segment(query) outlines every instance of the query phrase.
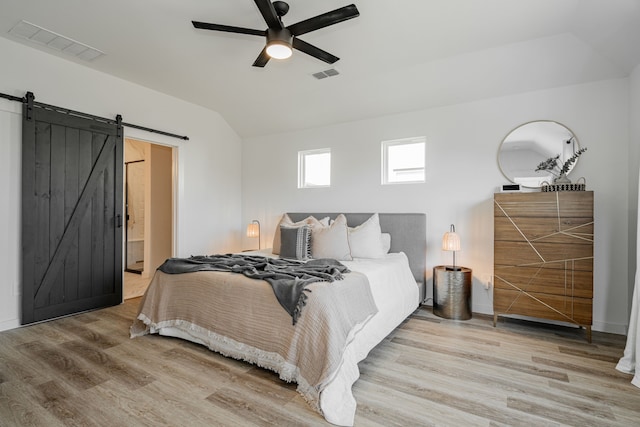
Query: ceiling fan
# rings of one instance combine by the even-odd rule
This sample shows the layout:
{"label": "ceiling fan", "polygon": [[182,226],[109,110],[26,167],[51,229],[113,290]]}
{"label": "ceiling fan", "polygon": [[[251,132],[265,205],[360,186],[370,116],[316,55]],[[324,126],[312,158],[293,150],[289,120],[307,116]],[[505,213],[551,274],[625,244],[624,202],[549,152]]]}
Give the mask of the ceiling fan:
{"label": "ceiling fan", "polygon": [[195,28],[202,29],[260,36],[266,37],[266,44],[252,65],[256,67],[264,67],[270,58],[279,59],[284,59],[291,56],[293,48],[330,64],[337,62],[339,58],[298,38],[301,35],[359,16],[359,12],[354,4],[342,7],[299,22],[285,27],[281,18],[289,11],[289,5],[284,1],[254,0],[260,12],[269,27],[265,30],[257,30],[238,27],[194,21],[191,22]]}

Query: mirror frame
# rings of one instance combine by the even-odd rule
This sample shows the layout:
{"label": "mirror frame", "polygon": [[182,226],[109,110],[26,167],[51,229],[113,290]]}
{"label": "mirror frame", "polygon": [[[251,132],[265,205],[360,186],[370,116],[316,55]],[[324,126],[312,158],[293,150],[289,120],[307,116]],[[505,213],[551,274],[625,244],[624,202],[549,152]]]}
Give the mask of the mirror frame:
{"label": "mirror frame", "polygon": [[[503,139],[498,149],[497,158],[498,167],[505,178],[525,188],[540,188],[544,182],[551,184],[554,176],[550,173],[535,172],[536,167],[542,162],[556,155],[560,155],[558,162],[561,165],[579,149],[580,145],[575,133],[568,126],[553,120],[533,120],[519,125],[510,130]],[[520,171],[531,169],[526,175],[518,176],[513,172],[518,168],[512,164],[520,164]],[[568,175],[578,162],[576,161],[570,167]],[[506,150],[505,146],[513,142],[513,147]],[[511,161],[511,167],[505,163]],[[522,155],[516,155],[519,151]],[[515,160],[509,160],[510,157]]]}

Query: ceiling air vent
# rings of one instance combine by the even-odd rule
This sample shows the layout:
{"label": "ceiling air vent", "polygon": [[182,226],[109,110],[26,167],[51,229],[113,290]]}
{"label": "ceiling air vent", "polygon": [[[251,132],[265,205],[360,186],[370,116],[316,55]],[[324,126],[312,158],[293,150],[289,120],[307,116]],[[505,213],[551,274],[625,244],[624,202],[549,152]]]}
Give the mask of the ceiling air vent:
{"label": "ceiling air vent", "polygon": [[105,54],[99,50],[61,35],[25,21],[21,21],[8,32],[13,35],[37,44],[42,46],[46,46],[57,51],[62,52],[86,61],[91,61]]}
{"label": "ceiling air vent", "polygon": [[322,79],[329,77],[336,76],[340,74],[335,68],[331,68],[323,71],[312,74],[315,78],[319,80]]}

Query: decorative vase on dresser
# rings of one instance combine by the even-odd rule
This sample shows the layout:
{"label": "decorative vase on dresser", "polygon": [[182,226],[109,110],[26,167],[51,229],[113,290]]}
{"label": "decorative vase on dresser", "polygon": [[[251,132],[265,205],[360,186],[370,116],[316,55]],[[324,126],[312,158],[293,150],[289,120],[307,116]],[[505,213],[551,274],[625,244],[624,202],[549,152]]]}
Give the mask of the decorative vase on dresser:
{"label": "decorative vase on dresser", "polygon": [[561,191],[552,192],[498,193],[494,194],[494,291],[493,295],[494,327],[499,315],[518,315],[572,323],[586,329],[587,340],[591,343],[593,280],[593,191]]}

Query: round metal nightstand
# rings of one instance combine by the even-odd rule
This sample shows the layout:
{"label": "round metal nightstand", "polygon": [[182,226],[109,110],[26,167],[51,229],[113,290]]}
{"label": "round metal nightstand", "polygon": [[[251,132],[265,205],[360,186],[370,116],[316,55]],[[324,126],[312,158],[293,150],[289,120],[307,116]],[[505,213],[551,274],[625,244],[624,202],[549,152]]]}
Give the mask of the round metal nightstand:
{"label": "round metal nightstand", "polygon": [[471,298],[472,270],[468,268],[456,266],[454,271],[453,266],[436,266],[433,270],[433,313],[440,317],[456,320],[467,320],[472,317],[471,304]]}

